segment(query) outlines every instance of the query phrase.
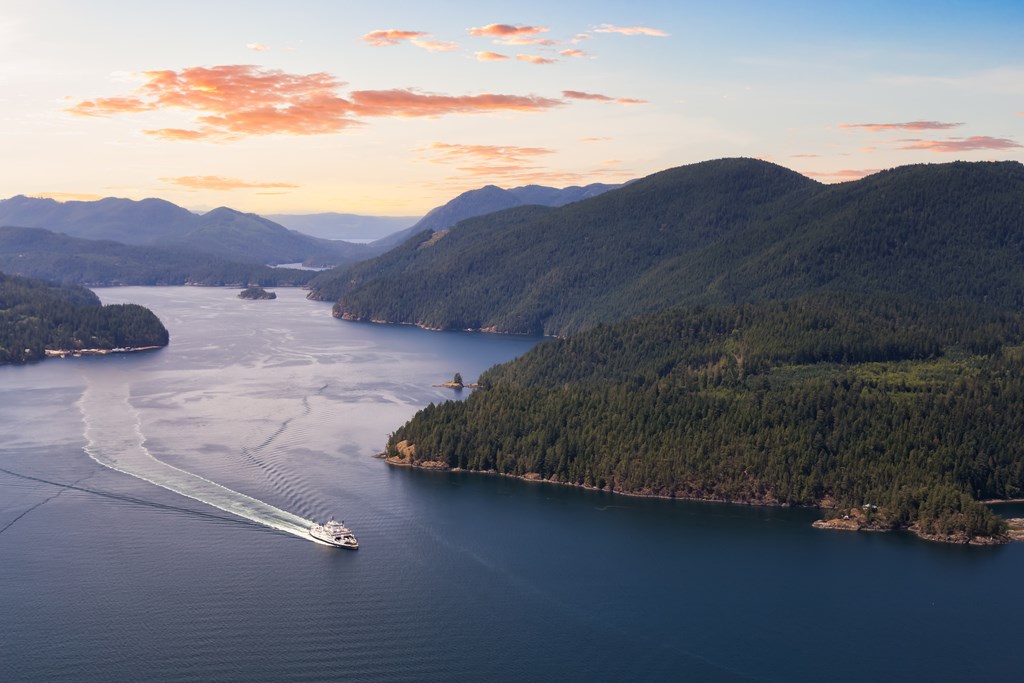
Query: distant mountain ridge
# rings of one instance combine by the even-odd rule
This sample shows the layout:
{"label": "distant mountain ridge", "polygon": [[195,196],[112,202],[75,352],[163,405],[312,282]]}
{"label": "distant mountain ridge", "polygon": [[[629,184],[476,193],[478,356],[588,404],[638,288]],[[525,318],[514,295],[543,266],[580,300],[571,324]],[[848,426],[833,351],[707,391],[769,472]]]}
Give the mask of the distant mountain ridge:
{"label": "distant mountain ridge", "polygon": [[52,199],[32,198],[19,195],[0,202],[0,226],[9,226],[41,228],[84,239],[104,239],[132,245],[188,247],[233,261],[253,263],[287,263],[311,260],[321,263],[337,264],[356,261],[380,253],[384,249],[320,239],[291,230],[260,216],[222,207],[200,215],[161,199],[136,200],[109,198],[93,201],[58,202]]}
{"label": "distant mountain ridge", "polygon": [[587,200],[559,208],[517,207],[461,222],[442,236],[434,232],[371,260],[315,277],[313,297],[337,300],[336,316],[354,319],[414,323],[433,328],[560,334],[683,303],[731,303],[791,297],[817,291],[890,292],[935,301],[958,298],[1002,306],[1024,306],[1024,166],[1016,162],[965,162],[901,167],[846,184],[824,185],[775,164],[751,159],[721,159],[667,170]]}
{"label": "distant mountain ridge", "polygon": [[128,245],[108,240],[86,240],[38,228],[0,227],[0,271],[59,283],[92,286],[135,285],[223,285],[302,286],[316,274],[311,271],[271,267],[260,264],[232,262],[217,256],[174,246]]}
{"label": "distant mountain ridge", "polygon": [[265,214],[264,217],[276,222],[289,229],[323,239],[340,240],[374,240],[381,239],[414,225],[422,217],[418,216],[377,216],[331,212],[306,214]]}
{"label": "distant mountain ridge", "polygon": [[380,241],[395,246],[415,234],[428,230],[437,231],[446,229],[463,220],[519,206],[532,205],[556,207],[597,196],[622,185],[594,183],[589,185],[561,188],[533,185],[504,189],[494,185],[489,185],[462,193],[443,205],[433,209],[411,227]]}

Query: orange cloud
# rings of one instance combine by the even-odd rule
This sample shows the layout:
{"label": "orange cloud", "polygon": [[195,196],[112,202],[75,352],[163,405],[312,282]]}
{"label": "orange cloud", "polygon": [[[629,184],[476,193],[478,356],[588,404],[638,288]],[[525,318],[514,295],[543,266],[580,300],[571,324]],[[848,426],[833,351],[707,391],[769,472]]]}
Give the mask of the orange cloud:
{"label": "orange cloud", "polygon": [[514,36],[528,36],[549,31],[548,27],[534,26],[516,26],[505,24],[491,24],[481,27],[475,27],[467,29],[471,36],[485,37],[508,38]]}
{"label": "orange cloud", "polygon": [[477,61],[497,61],[508,60],[509,56],[498,53],[485,51],[478,51],[475,54]]}
{"label": "orange cloud", "polygon": [[827,172],[804,172],[803,175],[814,178],[820,178],[831,179],[837,182],[856,180],[879,172],[883,169],[844,169],[842,170]]}
{"label": "orange cloud", "polygon": [[951,138],[944,140],[929,140],[911,139],[898,141],[908,144],[897,148],[901,150],[926,150],[941,153],[955,153],[967,151],[986,150],[999,150],[1014,149],[1024,147],[1019,143],[1007,138],[996,138],[988,136],[972,136],[965,138]]}
{"label": "orange cloud", "polygon": [[862,129],[872,132],[879,132],[895,130],[946,130],[958,127],[964,125],[963,123],[952,123],[933,121],[912,121],[901,123],[888,123],[840,124],[838,128],[845,129]]}
{"label": "orange cloud", "polygon": [[790,156],[792,157],[790,158],[817,158],[821,156],[817,154],[794,154]]}
{"label": "orange cloud", "polygon": [[269,48],[267,45],[256,42],[246,44],[247,48],[257,52],[267,51]]}
{"label": "orange cloud", "polygon": [[606,137],[583,137],[578,139],[578,141],[588,143],[610,140],[612,138]]}
{"label": "orange cloud", "polygon": [[620,27],[609,24],[602,24],[592,30],[597,33],[616,33],[629,36],[645,35],[646,36],[665,37],[669,35],[668,33],[658,29],[647,27],[638,26],[630,27]]}
{"label": "orange cloud", "polygon": [[535,96],[523,96],[492,94],[485,94],[469,96],[450,96],[418,92],[402,89],[369,91],[355,91],[350,94],[356,113],[365,116],[429,117],[443,115],[503,111],[533,112],[563,105],[563,101]]}
{"label": "orange cloud", "polygon": [[161,181],[195,190],[205,190],[228,191],[243,189],[293,189],[299,187],[293,184],[276,182],[251,182],[219,176],[184,176],[180,177],[168,177],[160,178]]}
{"label": "orange cloud", "polygon": [[68,109],[70,113],[82,116],[105,116],[124,113],[133,113],[149,111],[155,108],[153,104],[136,97],[112,97],[108,98],[99,98],[95,100],[85,100]]}
{"label": "orange cloud", "polygon": [[559,52],[562,56],[571,57],[584,57],[588,56],[586,52],[578,49],[566,49]]}
{"label": "orange cloud", "polygon": [[193,130],[176,128],[164,128],[162,129],[152,129],[142,131],[146,134],[152,137],[165,140],[201,140],[214,136],[208,131]]}
{"label": "orange cloud", "polygon": [[515,59],[535,64],[551,64],[556,62],[556,60],[535,55],[517,54]]}
{"label": "orange cloud", "polygon": [[647,104],[646,100],[618,97],[620,98],[614,98],[606,95],[600,94],[569,90],[562,91],[563,96],[569,99],[608,102],[613,102],[623,104]]}
{"label": "orange cloud", "polygon": [[175,109],[190,111],[195,115],[195,128],[163,128],[143,131],[148,135],[167,140],[230,140],[247,136],[276,134],[309,135],[333,133],[362,124],[356,117],[396,116],[411,117],[508,111],[527,112],[540,111],[565,104],[562,100],[541,97],[484,93],[479,95],[451,96],[400,89],[352,91],[346,99],[337,92],[346,84],[327,73],[294,74],[247,65],[226,65],[211,67],[191,67],[178,71],[152,71],[141,74],[148,80],[129,96],[85,100],[69,108],[71,114],[83,116],[104,116]]}
{"label": "orange cloud", "polygon": [[363,41],[374,46],[391,46],[396,45],[404,41],[424,37],[431,34],[420,31],[411,31],[392,29],[385,30],[377,30],[369,32],[362,37]]}

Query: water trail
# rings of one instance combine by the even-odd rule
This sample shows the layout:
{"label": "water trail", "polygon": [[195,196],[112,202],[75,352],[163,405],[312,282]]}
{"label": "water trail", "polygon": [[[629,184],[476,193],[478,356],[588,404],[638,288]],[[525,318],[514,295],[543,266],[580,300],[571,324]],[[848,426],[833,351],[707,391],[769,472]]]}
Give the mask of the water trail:
{"label": "water trail", "polygon": [[148,482],[223,511],[314,542],[307,532],[314,522],[261,501],[169,464],[155,457],[146,446],[139,413],[129,400],[127,384],[119,383],[100,387],[93,377],[77,402],[84,423],[85,452],[96,462],[106,467]]}
{"label": "water trail", "polygon": [[[308,417],[311,413],[310,394],[302,397],[300,414],[290,416],[283,420],[276,430],[255,446],[241,446],[240,453],[246,461],[259,468],[272,484],[279,490],[292,492],[298,489],[302,479],[296,476],[293,471],[287,468],[282,469],[276,462],[264,456],[264,451],[278,440],[288,429],[295,419]],[[329,386],[325,384],[314,392],[314,396],[320,396]],[[303,514],[309,514],[309,510],[299,501],[293,501],[299,505]]]}

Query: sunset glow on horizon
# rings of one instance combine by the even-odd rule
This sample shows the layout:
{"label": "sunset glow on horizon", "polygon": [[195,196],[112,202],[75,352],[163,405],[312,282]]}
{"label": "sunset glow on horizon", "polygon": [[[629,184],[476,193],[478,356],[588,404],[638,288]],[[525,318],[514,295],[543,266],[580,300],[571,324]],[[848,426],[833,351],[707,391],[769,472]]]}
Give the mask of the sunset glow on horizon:
{"label": "sunset glow on horizon", "polygon": [[1009,2],[809,3],[694,2],[608,3],[446,3],[441,7],[399,2],[373,8],[346,2],[182,2],[167,6],[120,2],[42,2],[7,2],[0,10],[0,74],[3,106],[1,199],[19,194],[55,197],[159,197],[199,211],[222,205],[262,213],[333,211],[381,215],[419,215],[462,192],[489,183],[510,187],[534,183],[556,186],[625,181],[671,167],[715,158],[739,156],[767,159],[824,182],[843,182],[898,165],[958,160],[1024,160],[1024,49],[1019,46],[1024,6]]}

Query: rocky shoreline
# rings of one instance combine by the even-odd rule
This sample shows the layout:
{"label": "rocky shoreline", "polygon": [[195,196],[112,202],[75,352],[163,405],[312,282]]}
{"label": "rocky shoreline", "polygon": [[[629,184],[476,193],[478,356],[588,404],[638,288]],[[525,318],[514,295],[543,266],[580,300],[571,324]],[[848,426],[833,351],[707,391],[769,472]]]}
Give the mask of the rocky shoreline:
{"label": "rocky shoreline", "polygon": [[[545,478],[539,473],[532,472],[521,475],[502,474],[494,470],[469,470],[449,467],[444,461],[430,460],[415,460],[415,445],[402,441],[395,445],[399,455],[378,454],[373,457],[383,460],[391,466],[437,471],[466,472],[506,477],[523,481],[548,483],[635,497],[751,505],[788,507],[788,505],[770,499],[752,500],[741,500],[691,496],[662,495],[652,492],[628,492]],[[862,508],[852,508],[849,513],[836,518],[816,520],[811,525],[817,529],[848,531],[883,532],[905,530],[924,540],[954,544],[982,546],[1001,545],[1015,541],[1024,541],[1024,518],[1007,519],[1010,528],[1006,536],[970,536],[964,533],[944,534],[934,534],[923,532],[916,524],[909,527],[894,527],[879,518],[875,518]],[[818,509],[829,509],[828,501],[823,501]]]}

